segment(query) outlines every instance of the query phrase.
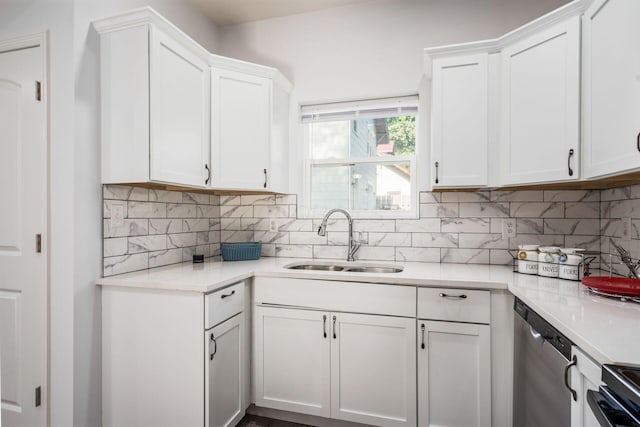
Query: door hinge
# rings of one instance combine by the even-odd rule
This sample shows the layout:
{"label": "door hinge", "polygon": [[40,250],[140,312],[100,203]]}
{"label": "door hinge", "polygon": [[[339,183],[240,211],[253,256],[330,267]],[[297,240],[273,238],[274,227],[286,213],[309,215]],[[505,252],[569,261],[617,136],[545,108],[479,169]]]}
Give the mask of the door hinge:
{"label": "door hinge", "polygon": [[41,83],[40,81],[36,81],[35,84],[35,98],[37,101],[41,101],[42,97],[42,92]]}
{"label": "door hinge", "polygon": [[36,234],[35,243],[36,254],[37,253],[41,253],[42,251],[42,238],[41,234]]}
{"label": "door hinge", "polygon": [[35,390],[35,406],[37,407],[41,406],[41,386],[38,386]]}

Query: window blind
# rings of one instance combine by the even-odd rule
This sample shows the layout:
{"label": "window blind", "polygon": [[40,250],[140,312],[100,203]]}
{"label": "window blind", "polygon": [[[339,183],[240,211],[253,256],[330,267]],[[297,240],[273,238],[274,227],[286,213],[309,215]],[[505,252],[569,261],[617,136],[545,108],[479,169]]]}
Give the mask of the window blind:
{"label": "window blind", "polygon": [[378,99],[360,101],[333,103],[310,105],[302,105],[300,112],[301,122],[303,123],[352,120],[370,118],[382,118],[400,116],[412,116],[417,114],[418,110],[418,95],[401,97]]}

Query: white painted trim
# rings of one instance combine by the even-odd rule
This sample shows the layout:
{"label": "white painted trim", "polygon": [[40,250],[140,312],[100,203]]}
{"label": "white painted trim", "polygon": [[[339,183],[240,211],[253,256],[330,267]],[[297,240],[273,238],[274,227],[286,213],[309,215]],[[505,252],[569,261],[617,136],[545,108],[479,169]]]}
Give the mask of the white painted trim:
{"label": "white painted trim", "polygon": [[41,385],[44,395],[42,403],[43,419],[43,425],[48,427],[50,419],[50,372],[49,368],[50,346],[50,284],[51,280],[50,273],[51,242],[50,235],[51,226],[50,217],[51,190],[50,185],[50,129],[49,72],[49,30],[0,40],[0,53],[36,47],[41,47],[42,82],[41,87],[42,92],[43,135],[42,163],[45,170],[43,176],[45,180],[43,184],[44,194],[41,194],[44,217],[42,235],[44,240],[42,245],[44,258],[42,303],[43,321],[43,339],[42,378],[43,382]]}

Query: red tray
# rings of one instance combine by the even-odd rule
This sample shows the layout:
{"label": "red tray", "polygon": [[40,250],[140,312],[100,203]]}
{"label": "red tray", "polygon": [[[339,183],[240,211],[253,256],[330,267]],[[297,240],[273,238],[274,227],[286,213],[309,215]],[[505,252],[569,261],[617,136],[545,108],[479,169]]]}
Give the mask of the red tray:
{"label": "red tray", "polygon": [[626,296],[640,296],[640,280],[620,277],[596,276],[590,276],[582,279],[582,284],[590,288],[605,292]]}

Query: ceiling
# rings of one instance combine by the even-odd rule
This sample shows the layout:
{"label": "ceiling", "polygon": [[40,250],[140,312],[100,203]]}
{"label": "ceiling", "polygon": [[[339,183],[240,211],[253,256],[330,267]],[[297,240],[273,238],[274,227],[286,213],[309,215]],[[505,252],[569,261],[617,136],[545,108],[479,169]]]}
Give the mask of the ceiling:
{"label": "ceiling", "polygon": [[190,0],[199,8],[214,22],[220,26],[232,25],[265,19],[308,12],[337,7],[363,2],[369,0]]}

